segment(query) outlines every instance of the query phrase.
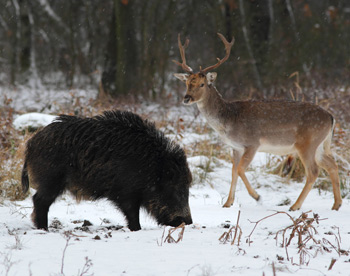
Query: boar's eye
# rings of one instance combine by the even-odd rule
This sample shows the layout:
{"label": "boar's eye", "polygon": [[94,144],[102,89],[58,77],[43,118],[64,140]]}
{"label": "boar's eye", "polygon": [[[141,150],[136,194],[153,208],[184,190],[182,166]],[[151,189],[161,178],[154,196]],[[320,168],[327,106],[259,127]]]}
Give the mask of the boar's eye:
{"label": "boar's eye", "polygon": [[199,86],[202,87],[204,86],[204,83],[203,83]]}

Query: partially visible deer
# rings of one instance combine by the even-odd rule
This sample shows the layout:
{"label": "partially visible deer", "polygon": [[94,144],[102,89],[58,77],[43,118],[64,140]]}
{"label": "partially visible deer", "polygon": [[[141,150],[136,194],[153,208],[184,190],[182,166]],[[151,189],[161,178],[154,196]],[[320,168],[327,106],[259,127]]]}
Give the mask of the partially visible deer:
{"label": "partially visible deer", "polygon": [[197,104],[198,108],[211,126],[220,136],[224,142],[233,147],[232,181],[227,201],[222,207],[229,207],[233,205],[238,175],[242,179],[249,193],[254,199],[259,200],[260,197],[250,184],[245,174],[246,169],[258,151],[282,155],[293,154],[298,154],[304,166],[307,177],[305,186],[295,203],[289,209],[293,211],[300,209],[319,173],[319,167],[324,168],[330,176],[332,182],[334,198],[333,210],[338,210],[342,203],[337,165],[332,155],[330,147],[335,121],[331,114],[320,107],[311,103],[291,101],[235,101],[229,102],[224,100],[213,84],[217,76],[216,72],[208,72],[218,67],[228,59],[234,40],[229,43],[222,34],[217,33],[225,46],[226,55],[215,64],[204,69],[200,67],[200,71],[196,73],[186,64],[185,51],[189,43],[188,38],[183,46],[179,34],[178,41],[182,62],[173,61],[188,73],[182,74],[174,74],[177,78],[186,83],[187,90],[183,100],[185,105]]}

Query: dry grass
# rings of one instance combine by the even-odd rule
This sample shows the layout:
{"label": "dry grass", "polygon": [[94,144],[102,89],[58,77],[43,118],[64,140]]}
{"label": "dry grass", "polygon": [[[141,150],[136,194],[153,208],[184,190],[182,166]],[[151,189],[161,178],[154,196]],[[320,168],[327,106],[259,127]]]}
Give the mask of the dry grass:
{"label": "dry grass", "polygon": [[[257,221],[251,223],[255,224],[251,232],[248,236],[247,241],[249,245],[253,242],[251,239],[254,232],[259,223],[272,217],[278,215],[287,215],[292,222],[292,224],[277,231],[275,237],[277,246],[279,238],[281,238],[280,246],[285,249],[286,259],[295,265],[294,259],[290,254],[288,250],[292,247],[296,247],[299,261],[299,265],[308,265],[311,259],[312,258],[316,258],[319,253],[329,253],[334,250],[339,256],[344,255],[349,256],[350,251],[341,249],[341,239],[338,228],[336,234],[332,231],[327,231],[326,235],[334,237],[334,242],[332,242],[328,239],[324,237],[321,237],[317,230],[318,226],[322,220],[327,220],[325,219],[321,219],[318,214],[308,215],[313,211],[304,212],[296,219],[286,212],[276,211],[276,212]],[[329,270],[335,264],[330,263]]]}
{"label": "dry grass", "polygon": [[[164,239],[166,227],[164,227],[164,230],[161,238],[161,242],[157,244],[160,246],[162,246],[163,242],[168,243],[178,243],[183,240],[183,237],[185,229],[185,224],[183,221],[183,223],[176,227],[171,227],[168,231],[168,233]],[[172,235],[174,233],[180,229],[177,239],[173,238]]]}
{"label": "dry grass", "polygon": [[225,232],[220,236],[219,241],[224,244],[228,242],[231,242],[231,245],[234,245],[237,238],[237,246],[239,246],[241,241],[241,237],[243,233],[241,227],[239,226],[240,212],[240,210],[238,213],[236,225],[231,227],[227,232]]}
{"label": "dry grass", "polygon": [[4,107],[0,112],[0,192],[0,198],[6,198],[12,200],[20,200],[25,198],[22,192],[21,183],[21,172],[23,161],[23,143],[24,137],[14,129],[12,125],[13,121],[13,110],[9,107],[11,100],[5,98]]}
{"label": "dry grass", "polygon": [[[290,156],[275,158],[277,157],[273,158],[269,161],[268,171],[269,171],[274,174],[276,174],[282,177],[286,177],[287,179],[291,179],[295,181],[300,182],[302,181],[305,175],[305,173],[303,165],[301,161],[298,157],[292,155],[288,155]],[[269,167],[270,166],[273,168],[269,169]]]}

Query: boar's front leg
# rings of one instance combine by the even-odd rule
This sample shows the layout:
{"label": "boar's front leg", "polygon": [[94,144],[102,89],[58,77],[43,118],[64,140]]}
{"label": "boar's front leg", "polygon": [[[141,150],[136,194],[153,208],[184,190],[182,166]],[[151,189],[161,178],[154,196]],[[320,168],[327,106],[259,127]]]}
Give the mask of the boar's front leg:
{"label": "boar's front leg", "polygon": [[132,231],[136,231],[141,230],[140,222],[139,221],[139,217],[140,203],[138,202],[134,202],[133,199],[129,199],[128,201],[119,202],[119,207],[124,214],[127,220],[128,224],[128,228]]}

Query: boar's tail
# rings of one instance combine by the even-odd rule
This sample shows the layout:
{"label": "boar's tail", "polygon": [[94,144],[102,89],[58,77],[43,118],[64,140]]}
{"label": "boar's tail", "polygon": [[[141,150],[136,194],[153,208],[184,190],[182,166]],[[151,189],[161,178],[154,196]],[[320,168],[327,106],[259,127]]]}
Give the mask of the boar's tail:
{"label": "boar's tail", "polygon": [[22,189],[24,193],[28,193],[27,192],[29,189],[29,180],[27,166],[27,162],[26,160],[23,166],[21,180],[22,185]]}

